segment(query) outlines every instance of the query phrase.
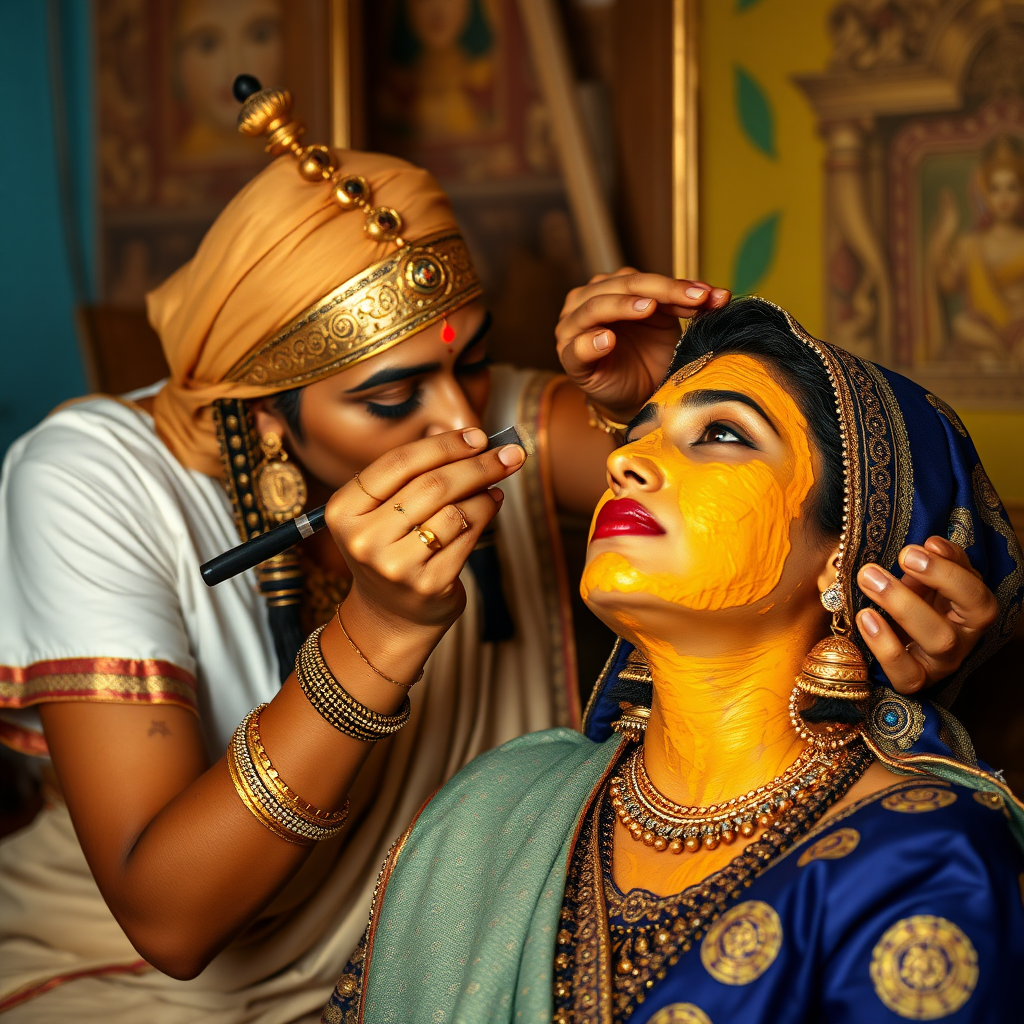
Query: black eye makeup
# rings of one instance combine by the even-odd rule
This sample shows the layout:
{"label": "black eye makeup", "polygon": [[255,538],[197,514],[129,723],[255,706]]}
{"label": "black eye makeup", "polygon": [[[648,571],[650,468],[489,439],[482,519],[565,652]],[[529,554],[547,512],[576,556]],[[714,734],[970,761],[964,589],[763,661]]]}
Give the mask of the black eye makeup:
{"label": "black eye makeup", "polygon": [[380,419],[393,420],[404,418],[419,409],[422,404],[422,385],[417,384],[410,395],[401,402],[393,403],[381,403],[367,400],[365,404],[366,410],[369,414]]}
{"label": "black eye makeup", "polygon": [[697,441],[692,444],[696,446],[710,444],[739,444],[757,450],[757,446],[753,443],[741,429],[734,425],[720,420],[714,420],[704,427]]}

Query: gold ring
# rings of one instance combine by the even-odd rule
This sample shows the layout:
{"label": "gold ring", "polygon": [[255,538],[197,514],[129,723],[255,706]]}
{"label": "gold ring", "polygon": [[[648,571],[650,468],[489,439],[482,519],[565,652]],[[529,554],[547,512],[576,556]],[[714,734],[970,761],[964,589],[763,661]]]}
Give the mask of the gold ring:
{"label": "gold ring", "polygon": [[359,472],[356,472],[353,478],[359,487],[363,492],[365,494],[373,500],[381,503],[383,499],[378,499],[367,491],[361,481]]}
{"label": "gold ring", "polygon": [[406,510],[404,508],[401,503],[394,503],[392,507],[396,511],[401,514],[406,514]]}
{"label": "gold ring", "polygon": [[459,532],[463,532],[469,528],[469,524],[462,510],[458,506],[454,505],[452,506],[460,517],[462,525]]}
{"label": "gold ring", "polygon": [[435,535],[433,531],[416,526],[413,530],[421,541],[432,551],[437,551],[441,549],[442,545]]}

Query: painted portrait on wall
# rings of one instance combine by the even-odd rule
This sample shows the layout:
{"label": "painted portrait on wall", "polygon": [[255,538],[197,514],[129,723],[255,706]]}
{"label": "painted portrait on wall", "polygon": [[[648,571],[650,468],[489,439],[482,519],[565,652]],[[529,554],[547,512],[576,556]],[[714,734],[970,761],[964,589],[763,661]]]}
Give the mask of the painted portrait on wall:
{"label": "painted portrait on wall", "polygon": [[835,46],[828,71],[798,78],[816,112],[826,144],[825,262],[827,270],[826,311],[829,335],[845,347],[904,372],[953,403],[976,409],[1024,409],[1024,0],[1002,0],[997,9],[981,0],[922,0],[918,5],[837,3],[829,20]]}
{"label": "painted portrait on wall", "polygon": [[1024,369],[1024,105],[1010,101],[991,104],[969,116],[931,119],[904,126],[892,145],[893,251],[897,301],[898,351],[905,364],[950,363],[997,373],[1015,373]]}
{"label": "painted portrait on wall", "polygon": [[554,160],[548,134],[546,110],[540,97],[515,3],[507,0],[375,0],[366,6],[367,38],[377,41],[378,56],[367,64],[370,117],[369,142],[372,147],[398,154],[429,168],[443,181],[477,181],[553,173]]}
{"label": "painted portrait on wall", "polygon": [[238,105],[230,89],[237,73],[254,74],[261,82],[289,87],[313,137],[327,138],[327,78],[326,5],[320,0],[128,0],[98,0],[95,5],[100,257],[100,290],[103,303],[124,308],[141,307],[145,294],[191,256],[210,223],[229,198],[268,162],[260,142],[236,132]]}
{"label": "painted portrait on wall", "polygon": [[489,346],[498,357],[529,365],[557,366],[551,335],[566,292],[586,279],[565,188],[552,143],[549,113],[541,94],[516,0],[364,0],[361,10],[363,49],[366,143],[368,148],[399,155],[430,170],[447,190],[480,276],[494,317]]}

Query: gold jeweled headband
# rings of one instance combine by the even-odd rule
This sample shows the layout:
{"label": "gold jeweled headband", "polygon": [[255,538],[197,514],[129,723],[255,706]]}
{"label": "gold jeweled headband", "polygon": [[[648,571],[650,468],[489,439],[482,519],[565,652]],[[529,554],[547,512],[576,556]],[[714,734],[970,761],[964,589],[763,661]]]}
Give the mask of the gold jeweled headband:
{"label": "gold jeweled headband", "polygon": [[312,383],[383,351],[480,296],[483,290],[464,242],[458,233],[450,229],[410,244],[401,235],[402,215],[391,207],[373,206],[370,184],[361,175],[347,175],[335,166],[333,154],[325,145],[300,145],[306,125],[291,117],[292,98],[286,89],[262,89],[252,76],[239,76],[234,85],[236,98],[245,99],[238,120],[239,132],[252,136],[267,135],[266,152],[275,155],[290,153],[297,159],[299,175],[312,183],[329,182],[333,198],[342,211],[363,211],[363,232],[375,242],[393,242],[398,251],[351,277],[252,349],[227,372],[226,381],[285,389]]}
{"label": "gold jeweled headband", "polygon": [[462,238],[451,230],[405,247],[349,279],[246,354],[225,376],[228,381],[258,385],[274,385],[286,389],[309,384],[390,348],[409,335],[439,320],[483,293]]}

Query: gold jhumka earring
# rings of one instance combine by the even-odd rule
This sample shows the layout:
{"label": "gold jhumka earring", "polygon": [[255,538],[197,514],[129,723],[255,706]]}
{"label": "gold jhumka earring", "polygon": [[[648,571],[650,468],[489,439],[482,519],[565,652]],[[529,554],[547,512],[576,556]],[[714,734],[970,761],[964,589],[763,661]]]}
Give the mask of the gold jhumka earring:
{"label": "gold jhumka earring", "polygon": [[256,485],[262,507],[265,515],[277,525],[292,519],[301,513],[307,499],[307,487],[301,472],[285,451],[280,436],[272,431],[261,436],[260,443],[264,461],[257,472]]}
{"label": "gold jhumka earring", "polygon": [[[823,607],[832,614],[831,635],[815,644],[805,658],[790,699],[789,711],[791,723],[799,736],[818,750],[836,750],[861,735],[860,723],[864,717],[863,704],[870,696],[867,666],[859,648],[850,635],[851,629],[842,582],[844,543],[835,562],[838,578],[819,595]],[[813,704],[801,711],[800,704],[803,695],[813,698]],[[820,722],[821,729],[810,728]]]}

